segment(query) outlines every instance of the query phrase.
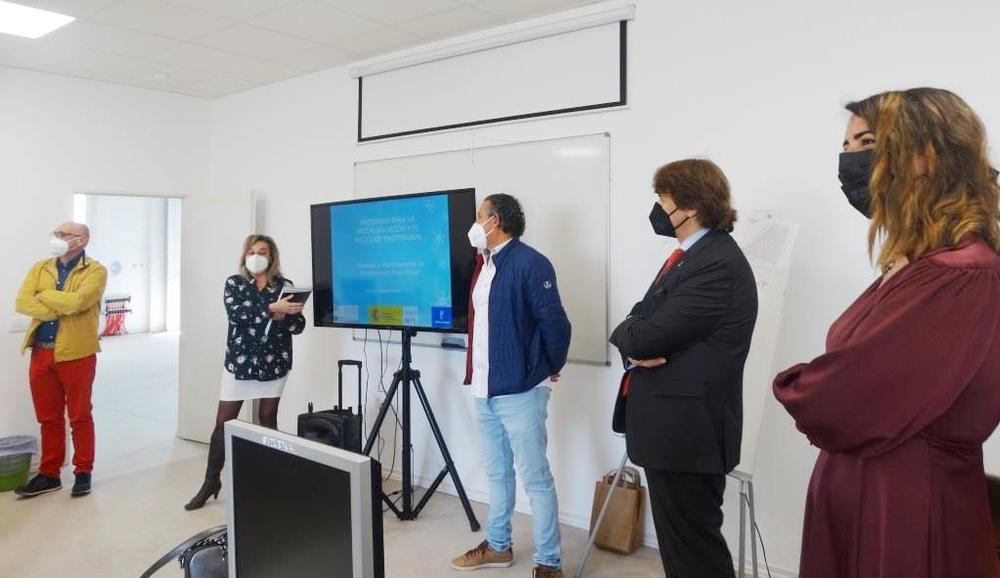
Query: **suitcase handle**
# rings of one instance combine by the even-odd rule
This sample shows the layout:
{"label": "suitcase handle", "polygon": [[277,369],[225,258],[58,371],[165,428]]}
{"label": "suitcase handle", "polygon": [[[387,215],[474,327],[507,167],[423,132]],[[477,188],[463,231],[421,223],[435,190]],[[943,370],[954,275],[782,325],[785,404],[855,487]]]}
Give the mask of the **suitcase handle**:
{"label": "suitcase handle", "polygon": [[358,372],[358,414],[362,415],[363,411],[362,404],[362,381],[361,377],[362,369],[362,362],[357,360],[338,360],[338,407],[344,409],[343,398],[343,370],[344,366],[353,366],[357,368]]}

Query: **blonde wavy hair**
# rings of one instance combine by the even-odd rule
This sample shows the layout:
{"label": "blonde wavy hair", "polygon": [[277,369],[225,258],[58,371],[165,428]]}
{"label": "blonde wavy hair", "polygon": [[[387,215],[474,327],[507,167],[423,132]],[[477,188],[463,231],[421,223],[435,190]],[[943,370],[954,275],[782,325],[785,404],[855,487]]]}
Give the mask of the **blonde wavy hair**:
{"label": "blonde wavy hair", "polygon": [[240,274],[249,279],[255,278],[246,267],[245,262],[246,257],[251,247],[258,242],[263,242],[267,244],[269,248],[270,255],[268,259],[268,267],[265,272],[267,276],[268,284],[273,284],[276,277],[283,277],[281,270],[280,259],[278,248],[274,240],[270,236],[259,234],[251,234],[246,239],[243,245],[243,250],[240,257],[238,268]]}
{"label": "blonde wavy hair", "polygon": [[869,187],[871,210],[871,225],[869,233],[869,252],[873,255],[876,241],[883,240],[878,262],[883,268],[901,254],[912,260],[939,248],[957,245],[971,236],[979,236],[1000,254],[1000,186],[997,182],[997,172],[990,164],[985,129],[980,119],[964,100],[950,91],[932,88],[917,88],[909,90],[884,92],[845,106],[848,110],[867,121],[877,137]]}

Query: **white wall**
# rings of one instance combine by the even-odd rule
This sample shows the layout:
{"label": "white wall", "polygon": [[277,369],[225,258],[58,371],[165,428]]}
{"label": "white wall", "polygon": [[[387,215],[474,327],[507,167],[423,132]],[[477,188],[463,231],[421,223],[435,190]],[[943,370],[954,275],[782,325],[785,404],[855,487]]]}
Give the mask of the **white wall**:
{"label": "white wall", "polygon": [[176,332],[180,330],[180,282],[181,260],[182,199],[172,198],[167,200],[167,249],[165,331],[170,332]]}
{"label": "white wall", "polygon": [[[212,190],[258,190],[264,229],[281,244],[286,274],[302,283],[310,277],[308,204],[350,197],[353,161],[466,147],[478,144],[608,131],[612,134],[612,319],[620,319],[640,294],[663,257],[664,245],[649,232],[645,219],[653,199],[649,185],[654,168],[670,160],[698,154],[718,161],[731,179],[738,210],[781,208],[800,225],[774,371],[821,354],[828,325],[876,276],[865,253],[866,222],[844,201],[836,180],[837,156],[847,117],[840,104],[884,89],[929,85],[951,88],[966,98],[1000,139],[1000,78],[972,62],[1000,52],[993,25],[1000,16],[1000,5],[961,1],[944,9],[933,1],[805,3],[784,0],[753,4],[730,2],[671,3],[639,0],[638,16],[629,29],[629,109],[621,111],[549,119],[356,146],[355,86],[339,68],[216,100],[212,108]],[[589,515],[593,479],[618,462],[623,446],[608,430],[618,370],[570,366],[552,398],[550,423],[551,454],[564,520],[584,523]],[[804,497],[815,453],[781,408],[768,399],[755,474],[759,522],[773,567],[794,570],[798,563]],[[418,349],[414,357],[470,495],[484,498],[487,484],[478,464],[476,435],[467,395],[460,390],[461,353]],[[280,411],[280,427],[289,430],[308,399],[324,407],[332,401],[337,358],[361,358],[359,345],[350,341],[348,331],[310,328],[296,340],[296,364]],[[420,422],[414,427],[417,463],[423,476],[432,476],[441,465]],[[731,486],[727,494],[727,535],[734,546],[736,500]],[[1000,471],[1000,456],[994,443],[987,462]],[[746,388],[770,388],[770,383],[747,383]]]}
{"label": "white wall", "polygon": [[48,233],[58,224],[73,217],[73,192],[104,191],[155,192],[166,194],[195,194],[205,189],[208,171],[208,102],[200,99],[97,82],[0,67],[0,197],[3,203],[2,241],[7,250],[5,265],[0,273],[0,305],[4,313],[0,336],[0,404],[0,435],[38,433],[27,383],[27,359],[18,355],[23,333],[7,333],[8,319],[14,316],[14,295],[29,267],[37,260],[46,257]]}
{"label": "white wall", "polygon": [[[972,103],[996,138],[1000,138],[1000,79],[981,63],[1000,51],[994,29],[1000,5],[962,0],[943,6],[931,1],[805,3],[782,0],[749,4],[730,2],[671,3],[639,0],[638,19],[630,25],[629,109],[356,146],[355,86],[342,67],[209,102],[196,99],[0,67],[0,188],[7,218],[2,230],[10,254],[0,284],[0,300],[12,316],[14,292],[29,264],[44,255],[47,232],[71,215],[73,191],[199,193],[208,181],[213,192],[258,190],[263,230],[278,237],[287,274],[301,284],[310,281],[308,204],[350,197],[354,161],[512,141],[606,131],[612,134],[612,318],[620,318],[636,298],[663,257],[664,246],[647,231],[650,174],[662,162],[691,155],[709,155],[728,172],[741,211],[781,207],[802,226],[794,258],[775,370],[820,354],[827,326],[875,276],[864,253],[865,222],[843,200],[836,183],[836,158],[846,118],[839,104],[880,90],[927,84],[952,88]],[[618,461],[623,445],[606,430],[618,371],[571,365],[553,396],[550,424],[552,457],[564,520],[583,524],[589,515],[593,479]],[[766,408],[755,475],[759,520],[773,567],[789,569],[797,567],[804,494],[815,453],[773,400]],[[486,491],[467,394],[460,390],[461,353],[418,349],[415,359],[470,494],[483,499]],[[294,430],[293,419],[309,399],[324,407],[332,402],[337,358],[361,358],[360,345],[350,341],[348,331],[309,328],[296,342],[296,363],[280,416],[282,429]],[[3,333],[0,366],[7,378],[0,382],[0,435],[35,431],[25,375],[27,362],[16,354],[21,335]],[[440,469],[425,427],[414,426],[417,463],[425,477]],[[995,442],[988,448],[987,467],[1000,472],[1000,451]],[[735,501],[729,491],[727,536],[733,540]],[[768,388],[768,383],[748,383],[746,387]]]}
{"label": "white wall", "polygon": [[[168,262],[167,198],[151,198],[146,200],[149,207],[149,217],[146,235],[149,240],[148,275],[149,281],[149,309],[146,327],[147,332],[160,332],[165,330],[166,323],[167,289],[166,277]],[[129,333],[138,333],[134,332],[129,328]]]}
{"label": "white wall", "polygon": [[[781,208],[802,226],[794,259],[774,371],[821,353],[827,326],[875,276],[865,254],[865,222],[845,202],[836,185],[836,158],[846,118],[839,104],[880,90],[927,84],[955,89],[979,112],[996,139],[1000,133],[1000,79],[976,63],[1000,50],[993,23],[1000,17],[1000,5],[965,0],[949,4],[947,12],[931,0],[808,4],[784,0],[752,4],[725,2],[675,3],[639,0],[638,19],[630,25],[629,106],[627,110],[549,119],[356,146],[355,86],[342,67],[227,97],[214,102],[0,67],[0,189],[4,203],[3,239],[11,250],[0,284],[0,300],[12,316],[14,292],[31,263],[44,255],[47,231],[71,216],[73,191],[117,191],[186,194],[202,192],[207,181],[213,192],[258,190],[262,227],[281,243],[286,273],[299,284],[310,282],[308,204],[350,197],[355,161],[513,141],[607,131],[612,134],[612,318],[622,317],[663,258],[664,245],[648,232],[645,220],[652,198],[648,184],[654,168],[666,161],[692,155],[709,155],[728,172],[739,210]],[[611,401],[618,378],[618,370],[570,366],[552,399],[550,426],[552,458],[564,520],[583,524],[589,515],[593,479],[618,461],[623,445],[607,432]],[[797,565],[804,494],[815,453],[773,400],[766,407],[755,474],[759,520],[772,566],[793,570]],[[460,389],[461,353],[420,349],[414,357],[470,495],[481,499],[487,494],[468,397]],[[361,358],[360,346],[345,331],[310,328],[296,342],[296,363],[280,415],[282,429],[294,430],[294,417],[312,399],[321,407],[332,403],[337,358]],[[7,378],[0,382],[0,435],[36,431],[25,377],[27,361],[16,354],[22,334],[3,333],[0,366]],[[419,420],[414,428],[417,463],[424,476],[434,475],[441,465]],[[1000,472],[1000,450],[995,442],[987,448],[987,468]],[[727,536],[733,540],[736,500],[727,494]],[[768,383],[748,383],[745,387],[768,388]]]}

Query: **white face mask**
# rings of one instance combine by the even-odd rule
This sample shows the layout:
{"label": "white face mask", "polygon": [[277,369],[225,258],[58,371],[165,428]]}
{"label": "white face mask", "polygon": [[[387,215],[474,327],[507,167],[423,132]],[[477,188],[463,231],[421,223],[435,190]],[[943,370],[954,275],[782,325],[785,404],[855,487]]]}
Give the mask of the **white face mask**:
{"label": "white face mask", "polygon": [[49,246],[51,254],[56,257],[61,257],[67,254],[70,248],[69,242],[56,236],[51,236],[49,240]]}
{"label": "white face mask", "polygon": [[495,215],[482,224],[478,223],[473,223],[468,232],[468,237],[471,245],[479,250],[484,250],[489,246],[487,241],[489,234],[493,232],[495,228],[488,233],[485,229],[485,224],[496,218]]}
{"label": "white face mask", "polygon": [[255,254],[245,257],[245,267],[252,275],[256,275],[262,273],[268,268],[269,264],[268,258],[262,255]]}

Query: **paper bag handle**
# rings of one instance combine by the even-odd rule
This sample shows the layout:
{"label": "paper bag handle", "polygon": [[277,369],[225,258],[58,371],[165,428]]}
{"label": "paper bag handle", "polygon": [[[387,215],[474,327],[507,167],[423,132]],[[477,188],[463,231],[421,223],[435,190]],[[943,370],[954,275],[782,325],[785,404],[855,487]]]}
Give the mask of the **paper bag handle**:
{"label": "paper bag handle", "polygon": [[[632,467],[625,467],[621,479],[619,482],[619,486],[634,489],[641,485],[641,478],[637,469]],[[605,484],[610,485],[612,484],[617,473],[617,470],[612,470],[605,474],[603,480]]]}

